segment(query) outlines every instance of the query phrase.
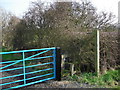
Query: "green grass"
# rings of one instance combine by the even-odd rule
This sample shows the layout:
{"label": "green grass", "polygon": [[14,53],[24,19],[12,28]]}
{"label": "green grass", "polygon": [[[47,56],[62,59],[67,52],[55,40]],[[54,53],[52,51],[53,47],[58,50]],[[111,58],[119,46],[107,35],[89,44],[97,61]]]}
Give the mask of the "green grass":
{"label": "green grass", "polygon": [[[23,53],[15,53],[13,54],[6,54],[2,55],[2,61],[8,61],[21,60],[23,59],[22,54]],[[8,52],[11,51],[6,48],[7,47],[2,47],[2,52]],[[31,61],[30,62],[29,60],[25,62],[27,66],[30,65]],[[16,64],[14,65],[23,65],[23,62],[22,61]]]}
{"label": "green grass", "polygon": [[99,76],[98,78],[95,73],[84,73],[80,75],[77,75],[69,76],[70,79],[73,80],[77,81],[81,83],[86,83],[92,85],[96,85],[96,87],[102,87],[115,88],[120,88],[120,87],[118,87],[118,82],[120,81],[120,77],[119,76],[120,70],[109,70],[111,71],[107,71],[107,73]]}
{"label": "green grass", "polygon": [[4,54],[6,55],[2,55],[2,59],[3,61],[6,60],[18,60],[22,59],[22,55],[18,54]]}
{"label": "green grass", "polygon": [[[22,55],[20,53],[17,53],[13,54],[6,54],[2,55],[2,59],[3,61],[8,60],[17,60],[22,59]],[[11,51],[6,48],[7,47],[2,47],[2,52],[8,52]]]}
{"label": "green grass", "polygon": [[[3,54],[2,57],[2,61],[8,61],[21,60],[22,58],[22,54],[18,53],[14,53],[16,54]],[[2,52],[8,52],[11,51],[6,48],[7,47],[2,47]],[[22,65],[23,62],[20,62],[15,65]]]}

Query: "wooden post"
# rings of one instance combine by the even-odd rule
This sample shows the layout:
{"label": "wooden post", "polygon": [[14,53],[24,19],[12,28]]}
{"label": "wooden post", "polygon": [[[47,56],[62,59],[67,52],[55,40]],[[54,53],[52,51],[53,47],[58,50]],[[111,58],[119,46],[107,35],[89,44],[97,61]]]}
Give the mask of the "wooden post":
{"label": "wooden post", "polygon": [[[118,3],[118,50],[119,48],[118,53],[118,60],[120,60],[120,0]],[[120,80],[118,83],[118,86],[120,86]]]}
{"label": "wooden post", "polygon": [[99,63],[100,56],[99,47],[99,30],[97,30],[97,63],[96,61],[97,69],[97,76],[99,77],[100,70],[99,67],[100,66]]}
{"label": "wooden post", "polygon": [[77,72],[75,71],[74,70],[74,64],[70,64],[70,66],[71,76],[72,76]]}
{"label": "wooden post", "polygon": [[60,47],[57,47],[56,50],[56,80],[59,81],[61,80],[61,52]]}

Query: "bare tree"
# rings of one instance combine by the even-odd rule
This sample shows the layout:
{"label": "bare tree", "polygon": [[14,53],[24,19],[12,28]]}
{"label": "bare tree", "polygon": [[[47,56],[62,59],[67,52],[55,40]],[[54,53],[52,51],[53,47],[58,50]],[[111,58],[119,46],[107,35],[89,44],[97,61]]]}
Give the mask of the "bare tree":
{"label": "bare tree", "polygon": [[11,46],[12,42],[11,44],[12,41],[11,41],[14,35],[14,31],[15,27],[19,21],[19,18],[18,18],[9,12],[8,12],[1,8],[0,18],[1,16],[0,20],[1,18],[0,22],[1,20],[0,25],[0,26],[2,30],[2,46],[12,47]]}

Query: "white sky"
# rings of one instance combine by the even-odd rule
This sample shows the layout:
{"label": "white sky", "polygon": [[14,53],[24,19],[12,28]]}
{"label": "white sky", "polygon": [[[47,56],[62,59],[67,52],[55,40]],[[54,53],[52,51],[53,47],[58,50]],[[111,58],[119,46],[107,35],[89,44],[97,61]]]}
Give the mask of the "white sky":
{"label": "white sky", "polygon": [[98,11],[98,12],[103,11],[112,12],[114,14],[118,17],[118,3],[120,0],[90,0],[95,7],[97,7]]}
{"label": "white sky", "polygon": [[[27,11],[28,8],[31,1],[38,1],[36,0],[0,0],[0,7],[4,8],[6,10],[11,12],[17,16],[21,17],[25,11]],[[113,14],[115,14],[118,18],[118,3],[120,0],[90,0],[95,7],[97,8],[98,12],[104,11],[109,12],[113,12]],[[47,0],[47,2],[54,1],[56,0]],[[64,1],[70,1],[68,0],[61,0]],[[77,0],[75,1],[79,1],[81,0]],[[41,0],[44,1],[46,0]],[[74,1],[76,0],[71,0]]]}

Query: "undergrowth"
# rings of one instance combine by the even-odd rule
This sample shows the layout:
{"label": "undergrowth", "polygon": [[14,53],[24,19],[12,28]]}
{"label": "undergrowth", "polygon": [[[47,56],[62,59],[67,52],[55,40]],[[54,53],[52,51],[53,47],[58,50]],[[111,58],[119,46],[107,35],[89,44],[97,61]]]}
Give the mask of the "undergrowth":
{"label": "undergrowth", "polygon": [[109,72],[108,70],[106,74],[101,74],[98,78],[95,73],[83,73],[79,75],[68,76],[69,79],[76,81],[80,83],[85,83],[91,85],[96,85],[94,86],[99,87],[114,88],[120,88],[118,85],[120,82],[120,77],[119,76],[120,70],[110,70]]}

